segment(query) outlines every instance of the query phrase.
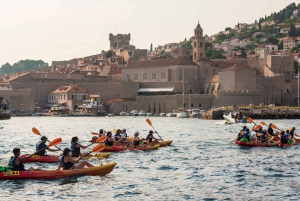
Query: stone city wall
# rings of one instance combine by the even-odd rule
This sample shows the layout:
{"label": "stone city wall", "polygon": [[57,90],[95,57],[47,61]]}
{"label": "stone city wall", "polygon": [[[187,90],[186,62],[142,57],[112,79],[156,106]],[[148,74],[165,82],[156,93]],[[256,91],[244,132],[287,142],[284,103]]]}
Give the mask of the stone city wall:
{"label": "stone city wall", "polygon": [[214,99],[212,105],[214,107],[230,106],[234,105],[239,106],[243,106],[251,104],[255,105],[259,105],[260,103],[260,99],[258,91],[244,90],[229,90],[227,91],[214,91],[215,98]]}
{"label": "stone city wall", "polygon": [[36,106],[35,101],[35,92],[33,89],[29,88],[23,88],[23,89],[3,90],[0,91],[0,97],[1,97],[5,98],[8,102],[7,109],[26,110],[34,110]]}

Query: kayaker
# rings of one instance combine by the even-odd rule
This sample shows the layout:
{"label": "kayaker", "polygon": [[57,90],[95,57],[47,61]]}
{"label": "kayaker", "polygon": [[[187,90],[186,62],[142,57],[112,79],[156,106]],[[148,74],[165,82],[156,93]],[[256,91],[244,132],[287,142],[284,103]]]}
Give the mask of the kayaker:
{"label": "kayaker", "polygon": [[293,128],[289,129],[289,133],[293,139],[295,135],[295,127],[291,127]]}
{"label": "kayaker", "polygon": [[260,133],[260,139],[262,143],[266,142],[267,144],[268,139],[267,132],[265,129],[261,131],[263,132]]}
{"label": "kayaker", "polygon": [[151,129],[149,132],[149,133],[146,138],[146,143],[148,144],[152,144],[156,142],[159,142],[159,140],[153,136],[153,132],[154,133]]}
{"label": "kayaker", "polygon": [[102,130],[101,128],[99,131],[99,137],[103,136],[104,134],[105,136],[104,132],[103,128]]}
{"label": "kayaker", "polygon": [[287,144],[288,142],[288,140],[289,134],[284,132],[285,131],[281,131],[280,134],[281,137],[280,138],[281,143],[283,144]]}
{"label": "kayaker", "polygon": [[122,131],[122,137],[125,141],[126,140],[128,136],[126,132],[126,131],[125,127]]}
{"label": "kayaker", "polygon": [[122,141],[122,137],[121,132],[122,132],[121,129],[117,129],[116,133],[115,133],[114,137],[116,141],[121,142]]}
{"label": "kayaker", "polygon": [[61,150],[59,149],[52,149],[48,148],[46,144],[45,144],[47,141],[48,140],[46,136],[42,136],[41,138],[41,142],[40,140],[36,145],[36,155],[40,155],[42,156],[47,155],[46,153],[46,149],[52,152],[59,151]]}
{"label": "kayaker", "polygon": [[243,137],[244,132],[247,127],[248,126],[243,126],[239,133],[238,134],[236,138],[237,141],[241,140]]}
{"label": "kayaker", "polygon": [[107,132],[107,137],[105,141],[104,140],[105,146],[113,146],[114,143],[118,143],[119,142],[115,140],[112,136],[112,132],[110,131]]}
{"label": "kayaker", "polygon": [[144,138],[140,139],[139,136],[139,131],[136,131],[134,134],[134,140],[132,142],[133,146],[136,146],[134,147],[139,146],[140,146],[140,142],[146,140]]}
{"label": "kayaker", "polygon": [[89,146],[85,146],[78,143],[79,139],[77,136],[74,136],[73,138],[72,136],[71,143],[70,149],[72,150],[72,157],[79,157],[81,155],[80,148],[83,148],[84,149],[88,147]]}
{"label": "kayaker", "polygon": [[269,134],[273,136],[275,135],[274,132],[273,128],[272,127],[272,123],[270,123],[268,127],[268,131],[267,129],[268,134]]}
{"label": "kayaker", "polygon": [[256,132],[256,137],[259,139],[262,132],[262,126],[260,125],[254,125],[252,129],[252,130]]}
{"label": "kayaker", "polygon": [[59,169],[63,168],[63,170],[77,169],[81,169],[85,167],[85,166],[90,167],[94,167],[94,166],[86,161],[84,161],[79,164],[75,166],[73,165],[76,164],[80,159],[80,157],[76,158],[78,159],[73,159],[71,156],[72,149],[66,148],[63,150],[63,156],[62,154],[59,158],[59,162],[58,165],[57,170],[61,170]]}
{"label": "kayaker", "polygon": [[[21,148],[14,148],[13,151],[14,156],[11,157],[9,161],[9,166],[13,169],[11,170],[26,171],[25,167],[22,162],[22,161],[31,157],[37,153],[34,153],[25,157],[20,157],[21,152],[20,149]],[[35,169],[31,167],[27,170],[32,171],[39,171],[42,169]]]}
{"label": "kayaker", "polygon": [[243,134],[243,138],[249,139],[248,140],[250,143],[251,139],[251,134],[249,128],[246,128]]}

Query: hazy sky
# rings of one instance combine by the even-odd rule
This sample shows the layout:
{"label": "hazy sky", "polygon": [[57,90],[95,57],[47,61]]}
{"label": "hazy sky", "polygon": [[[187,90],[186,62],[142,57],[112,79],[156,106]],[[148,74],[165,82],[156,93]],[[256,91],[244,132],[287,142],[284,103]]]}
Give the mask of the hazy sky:
{"label": "hazy sky", "polygon": [[256,19],[282,9],[292,2],[299,3],[299,1],[290,0],[188,0],[0,0],[0,66],[7,62],[12,64],[22,59],[41,59],[51,64],[51,61],[66,60],[97,54],[104,50],[109,50],[109,42],[108,37],[109,33],[121,33],[126,34],[131,33],[131,44],[141,49],[149,49],[151,42],[155,46],[173,42],[180,42],[186,37],[187,39],[193,35],[193,31],[199,19],[205,34],[212,35],[228,27],[232,27],[239,22],[252,23]]}

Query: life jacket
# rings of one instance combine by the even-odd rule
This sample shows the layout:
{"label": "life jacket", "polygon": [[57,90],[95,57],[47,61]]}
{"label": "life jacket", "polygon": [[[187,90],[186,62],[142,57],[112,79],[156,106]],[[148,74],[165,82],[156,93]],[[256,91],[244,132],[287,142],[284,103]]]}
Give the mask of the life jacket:
{"label": "life jacket", "polygon": [[41,141],[37,143],[35,147],[36,149],[36,155],[46,155],[46,149],[42,149],[46,147],[48,147]]}
{"label": "life jacket", "polygon": [[19,165],[15,165],[14,163],[16,158],[17,159],[19,157],[12,156],[9,161],[9,165],[12,169],[13,170],[22,170],[20,171],[25,170],[25,167],[21,161],[20,160],[20,164]]}
{"label": "life jacket", "polygon": [[115,134],[114,138],[115,138],[116,141],[120,140],[116,137],[122,137],[121,134]]}
{"label": "life jacket", "polygon": [[127,138],[127,133],[125,132],[123,132],[122,135],[123,138]]}
{"label": "life jacket", "polygon": [[133,145],[137,146],[137,145],[141,144],[140,143],[138,139],[137,141],[135,137],[133,141],[132,140]]}
{"label": "life jacket", "polygon": [[[152,139],[153,136],[152,135],[152,134],[149,133],[146,138],[146,141],[151,142],[152,142],[153,138]],[[151,135],[152,137],[150,139],[150,137]]]}
{"label": "life jacket", "polygon": [[274,132],[272,128],[270,126],[267,131],[269,134],[274,135]]}
{"label": "life jacket", "polygon": [[79,157],[81,155],[80,151],[80,147],[75,146],[79,143],[75,142],[73,142],[70,147],[70,148],[72,151],[72,157]]}
{"label": "life jacket", "polygon": [[246,139],[250,140],[250,132],[246,131],[244,131],[243,136],[243,138],[248,138]]}
{"label": "life jacket", "polygon": [[73,167],[74,164],[70,162],[65,163],[64,160],[64,155],[61,155],[59,158],[59,162],[62,166],[64,171],[65,170],[68,170]]}
{"label": "life jacket", "polygon": [[281,143],[286,144],[287,143],[287,139],[288,135],[285,134],[281,136]]}
{"label": "life jacket", "polygon": [[266,139],[266,132],[262,131],[260,137],[262,139]]}
{"label": "life jacket", "polygon": [[105,146],[113,146],[113,142],[112,141],[108,141],[108,135],[105,141],[104,140]]}

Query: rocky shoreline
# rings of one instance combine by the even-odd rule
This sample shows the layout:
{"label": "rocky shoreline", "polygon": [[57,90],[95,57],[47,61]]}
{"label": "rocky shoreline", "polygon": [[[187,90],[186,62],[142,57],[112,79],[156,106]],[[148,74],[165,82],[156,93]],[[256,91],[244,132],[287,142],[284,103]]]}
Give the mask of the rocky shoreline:
{"label": "rocky shoreline", "polygon": [[238,108],[224,109],[222,108],[210,110],[202,114],[202,119],[224,119],[222,115],[230,112],[235,113],[242,112],[243,116],[249,117],[257,119],[300,119],[300,108],[292,108],[278,107],[274,107],[270,108],[269,107],[265,108]]}

